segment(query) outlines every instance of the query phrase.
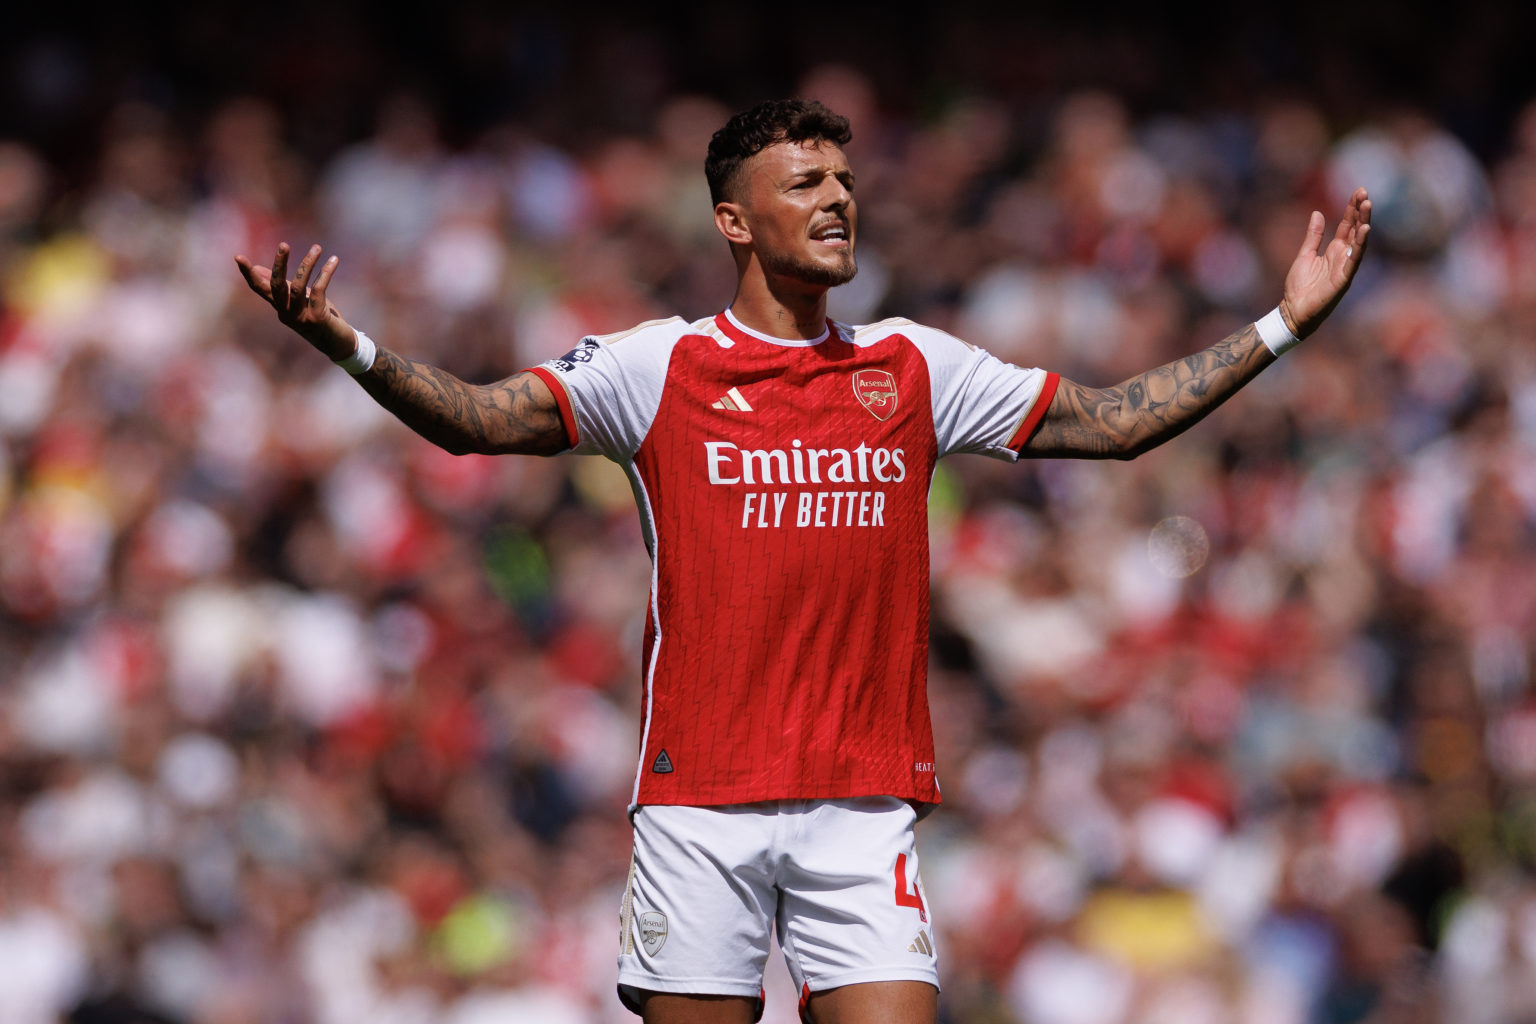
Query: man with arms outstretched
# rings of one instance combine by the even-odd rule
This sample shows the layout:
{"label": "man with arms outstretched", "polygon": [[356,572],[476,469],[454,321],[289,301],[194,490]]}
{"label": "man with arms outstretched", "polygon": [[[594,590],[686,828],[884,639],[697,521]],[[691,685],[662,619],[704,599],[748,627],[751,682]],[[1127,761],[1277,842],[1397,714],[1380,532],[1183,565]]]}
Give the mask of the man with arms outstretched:
{"label": "man with arms outstretched", "polygon": [[1371,203],[1358,189],[1325,248],[1323,214],[1314,212],[1275,311],[1203,351],[1102,390],[1003,362],[945,333],[900,319],[856,327],[827,320],[827,290],[854,277],[858,223],[847,121],[812,101],[771,101],[736,116],[712,139],[706,164],[717,228],[729,244],[739,276],[734,300],[721,314],[689,324],[676,317],[582,343],[566,356],[490,385],[471,385],[440,369],[377,348],[326,300],[338,260],[311,246],[288,279],[286,244],[268,269],[236,257],[247,283],[313,346],[354,374],[367,392],[417,432],[454,453],[605,454],[630,475],[655,570],[646,628],[641,748],[631,806],[636,846],[622,908],[619,990],[624,1002],[654,1024],[746,1024],[760,1015],[762,974],[775,928],[807,1017],[818,1024],[932,1024],[937,1015],[937,958],[911,836],[919,811],[939,801],[926,696],[928,617],[927,491],[937,458],[957,451],[1017,457],[1131,458],[1188,429],[1319,324],[1348,289],[1366,248]]}

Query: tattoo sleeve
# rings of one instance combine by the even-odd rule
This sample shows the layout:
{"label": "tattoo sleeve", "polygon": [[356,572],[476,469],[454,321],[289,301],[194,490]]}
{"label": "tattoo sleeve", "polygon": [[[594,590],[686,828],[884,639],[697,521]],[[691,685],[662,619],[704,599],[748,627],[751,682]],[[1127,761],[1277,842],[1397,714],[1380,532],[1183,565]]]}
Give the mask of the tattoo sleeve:
{"label": "tattoo sleeve", "polygon": [[1127,380],[1112,388],[1093,389],[1062,379],[1050,407],[1037,430],[1024,449],[1025,454],[1038,457],[1133,458],[1182,433],[1239,390],[1275,358],[1250,324],[1209,348]]}
{"label": "tattoo sleeve", "polygon": [[556,403],[543,382],[526,371],[489,385],[472,385],[435,366],[402,358],[381,348],[372,369],[356,379],[375,400],[418,434],[454,454],[487,453],[557,454],[567,448],[567,438]]}

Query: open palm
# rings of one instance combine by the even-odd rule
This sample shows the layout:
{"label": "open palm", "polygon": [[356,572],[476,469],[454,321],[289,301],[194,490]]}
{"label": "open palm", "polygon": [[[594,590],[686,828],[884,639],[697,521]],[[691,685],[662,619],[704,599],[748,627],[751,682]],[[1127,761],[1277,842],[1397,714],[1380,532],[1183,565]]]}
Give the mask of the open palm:
{"label": "open palm", "polygon": [[1288,325],[1298,337],[1306,337],[1328,316],[1348,289],[1361,263],[1366,247],[1370,229],[1371,205],[1366,188],[1357,188],[1348,201],[1344,215],[1330,240],[1324,246],[1325,217],[1315,210],[1311,215],[1305,239],[1285,279],[1281,309]]}

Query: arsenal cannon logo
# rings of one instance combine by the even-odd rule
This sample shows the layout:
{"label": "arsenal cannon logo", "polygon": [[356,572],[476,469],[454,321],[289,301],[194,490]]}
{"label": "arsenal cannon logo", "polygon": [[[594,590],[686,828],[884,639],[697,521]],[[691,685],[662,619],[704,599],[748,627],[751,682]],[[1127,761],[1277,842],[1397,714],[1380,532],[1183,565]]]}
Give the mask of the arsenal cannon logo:
{"label": "arsenal cannon logo", "polygon": [[854,372],[852,377],[854,392],[861,404],[880,421],[888,420],[897,408],[897,391],[895,379],[889,371],[870,369],[862,369]]}
{"label": "arsenal cannon logo", "polygon": [[665,914],[658,911],[648,911],[641,914],[639,918],[642,944],[649,955],[655,956],[665,942],[668,935],[668,922]]}

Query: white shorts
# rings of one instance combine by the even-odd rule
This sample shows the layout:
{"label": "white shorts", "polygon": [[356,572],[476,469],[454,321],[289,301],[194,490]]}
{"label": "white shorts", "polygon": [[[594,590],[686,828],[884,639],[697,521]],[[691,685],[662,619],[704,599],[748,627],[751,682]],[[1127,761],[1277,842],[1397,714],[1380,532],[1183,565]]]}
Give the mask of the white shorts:
{"label": "white shorts", "polygon": [[711,807],[644,805],[634,813],[635,854],[621,912],[619,995],[637,1013],[640,991],[742,996],[760,1000],[773,927],[803,1006],[810,994],[854,983],[909,980],[938,985],[933,930],[918,876],[911,804],[890,796],[832,800],[798,800]]}

